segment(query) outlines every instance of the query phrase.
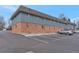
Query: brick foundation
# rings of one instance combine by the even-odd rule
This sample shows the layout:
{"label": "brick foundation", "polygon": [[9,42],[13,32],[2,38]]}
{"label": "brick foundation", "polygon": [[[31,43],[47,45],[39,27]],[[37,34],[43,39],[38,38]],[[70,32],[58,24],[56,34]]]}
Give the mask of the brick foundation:
{"label": "brick foundation", "polygon": [[51,26],[46,26],[37,24],[29,23],[17,23],[16,25],[12,27],[12,32],[17,33],[47,33],[56,32],[64,28],[61,27]]}

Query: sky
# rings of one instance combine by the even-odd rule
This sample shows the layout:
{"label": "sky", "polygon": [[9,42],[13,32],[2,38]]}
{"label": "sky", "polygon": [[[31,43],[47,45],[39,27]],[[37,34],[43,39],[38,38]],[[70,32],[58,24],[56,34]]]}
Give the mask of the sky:
{"label": "sky", "polygon": [[[34,9],[47,14],[55,17],[59,17],[60,14],[64,14],[66,17],[70,18],[72,22],[75,20],[77,21],[79,18],[79,5],[25,5],[28,7],[32,9]],[[9,20],[13,13],[17,10],[20,5],[0,5],[0,16],[3,16],[6,23],[6,26],[8,26],[8,24]]]}

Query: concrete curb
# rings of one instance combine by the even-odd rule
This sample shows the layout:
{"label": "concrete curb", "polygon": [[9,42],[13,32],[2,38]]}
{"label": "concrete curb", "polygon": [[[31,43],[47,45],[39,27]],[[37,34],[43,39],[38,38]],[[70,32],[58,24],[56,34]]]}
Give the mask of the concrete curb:
{"label": "concrete curb", "polygon": [[12,33],[22,35],[27,37],[30,36],[36,36],[47,35],[54,35],[58,33],[29,33],[31,34],[27,33],[16,33],[12,32]]}
{"label": "concrete curb", "polygon": [[58,33],[43,33],[41,34],[20,34],[25,36],[27,37],[30,36],[36,36],[47,35],[53,35]]}

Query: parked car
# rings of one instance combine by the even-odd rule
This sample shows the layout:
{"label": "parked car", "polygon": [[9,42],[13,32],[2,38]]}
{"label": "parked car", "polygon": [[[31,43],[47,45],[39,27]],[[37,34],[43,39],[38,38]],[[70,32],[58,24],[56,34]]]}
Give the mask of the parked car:
{"label": "parked car", "polygon": [[3,31],[6,31],[6,29],[3,29]]}
{"label": "parked car", "polygon": [[66,29],[58,31],[59,35],[60,34],[72,35],[74,34],[74,30],[70,29]]}

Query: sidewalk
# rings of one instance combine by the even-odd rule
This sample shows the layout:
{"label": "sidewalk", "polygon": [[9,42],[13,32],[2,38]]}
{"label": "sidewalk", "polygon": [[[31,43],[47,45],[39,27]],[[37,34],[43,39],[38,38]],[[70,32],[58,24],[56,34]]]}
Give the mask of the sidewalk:
{"label": "sidewalk", "polygon": [[41,33],[35,34],[37,33],[32,34],[28,34],[25,33],[20,35],[23,35],[27,37],[30,36],[36,36],[47,35],[53,35],[58,33]]}

